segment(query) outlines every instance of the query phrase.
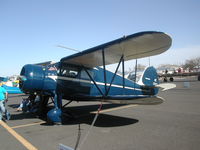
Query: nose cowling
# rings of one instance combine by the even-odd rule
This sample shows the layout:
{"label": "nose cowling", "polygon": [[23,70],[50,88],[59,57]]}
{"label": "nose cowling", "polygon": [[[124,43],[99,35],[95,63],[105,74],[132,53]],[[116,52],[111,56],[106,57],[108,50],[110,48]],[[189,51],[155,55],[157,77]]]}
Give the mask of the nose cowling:
{"label": "nose cowling", "polygon": [[45,76],[45,68],[43,66],[28,64],[29,65],[25,65],[22,69],[20,75],[21,78],[20,83],[19,85],[21,90],[26,93],[29,92],[36,92],[43,89]]}

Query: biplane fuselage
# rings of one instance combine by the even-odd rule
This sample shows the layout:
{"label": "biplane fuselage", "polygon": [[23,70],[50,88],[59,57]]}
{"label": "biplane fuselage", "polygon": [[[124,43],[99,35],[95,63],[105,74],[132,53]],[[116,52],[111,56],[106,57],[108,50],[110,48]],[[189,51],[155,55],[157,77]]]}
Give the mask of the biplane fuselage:
{"label": "biplane fuselage", "polygon": [[[123,78],[123,76],[106,70],[107,83],[105,84],[104,78],[101,77],[104,75],[104,70],[100,67],[92,68],[94,69],[89,69],[81,67],[68,64],[63,65],[59,68],[57,64],[46,66],[46,67],[34,65],[27,65],[23,67],[21,75],[26,76],[26,80],[21,88],[25,93],[28,92],[32,93],[37,92],[45,92],[50,95],[55,91],[62,94],[63,99],[79,101],[99,100],[104,99],[130,99],[140,97],[145,97],[151,95],[156,95],[158,91],[156,88],[153,88],[153,81],[151,85],[147,86],[145,85],[141,85],[129,79]],[[84,69],[87,69],[89,74],[94,81],[92,81]],[[154,84],[157,83],[157,80]]]}

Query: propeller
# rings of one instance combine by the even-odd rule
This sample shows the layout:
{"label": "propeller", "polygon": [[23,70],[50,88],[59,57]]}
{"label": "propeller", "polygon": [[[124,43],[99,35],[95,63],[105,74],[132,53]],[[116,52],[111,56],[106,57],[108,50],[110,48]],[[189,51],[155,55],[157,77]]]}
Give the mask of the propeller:
{"label": "propeller", "polygon": [[78,52],[82,52],[81,51],[76,49],[64,46],[60,45],[57,45],[57,47],[58,47],[70,50]]}

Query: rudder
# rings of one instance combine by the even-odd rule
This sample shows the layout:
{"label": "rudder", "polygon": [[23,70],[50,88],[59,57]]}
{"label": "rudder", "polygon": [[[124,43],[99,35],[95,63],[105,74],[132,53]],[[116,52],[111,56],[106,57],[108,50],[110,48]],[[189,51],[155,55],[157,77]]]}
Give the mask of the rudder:
{"label": "rudder", "polygon": [[147,67],[144,71],[139,81],[138,80],[138,84],[148,86],[154,86],[158,84],[159,84],[158,75],[156,69],[152,66],[148,67]]}

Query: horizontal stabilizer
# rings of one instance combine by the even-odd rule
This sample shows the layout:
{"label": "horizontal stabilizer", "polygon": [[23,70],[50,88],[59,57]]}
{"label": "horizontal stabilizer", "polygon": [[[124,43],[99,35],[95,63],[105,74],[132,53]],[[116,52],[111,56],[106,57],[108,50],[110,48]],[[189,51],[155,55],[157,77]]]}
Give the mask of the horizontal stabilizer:
{"label": "horizontal stabilizer", "polygon": [[157,88],[161,88],[163,92],[164,91],[177,87],[176,86],[176,85],[171,83],[164,83],[156,85]]}
{"label": "horizontal stabilizer", "polygon": [[131,100],[116,100],[106,99],[102,101],[107,102],[109,102],[115,104],[130,104],[145,105],[155,105],[163,103],[164,99],[160,97],[156,96],[152,96],[152,97],[139,98]]}

